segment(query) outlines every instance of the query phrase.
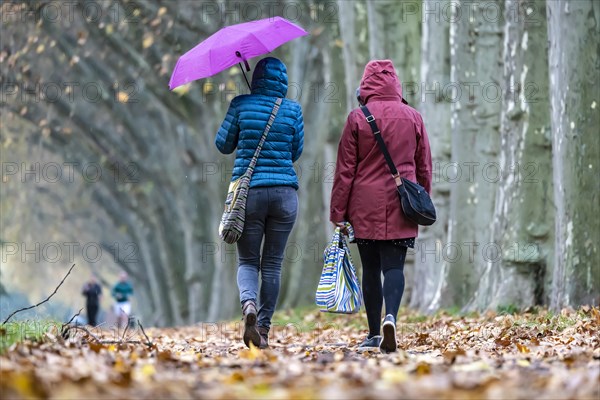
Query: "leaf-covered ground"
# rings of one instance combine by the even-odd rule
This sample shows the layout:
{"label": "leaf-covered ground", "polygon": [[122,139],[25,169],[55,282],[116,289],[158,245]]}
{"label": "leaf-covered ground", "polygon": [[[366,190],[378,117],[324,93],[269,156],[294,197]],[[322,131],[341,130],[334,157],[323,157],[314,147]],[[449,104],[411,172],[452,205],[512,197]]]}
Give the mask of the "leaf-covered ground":
{"label": "leaf-covered ground", "polygon": [[[125,332],[90,330],[94,337],[83,331],[72,331],[66,340],[59,334],[60,326],[50,327],[41,340],[26,340],[13,344],[0,355],[0,397],[4,399],[17,398],[223,398],[287,398],[378,399],[413,398],[502,399],[521,398],[568,399],[577,398],[598,399],[600,395],[600,311],[595,307],[553,314],[545,311],[511,315],[488,314],[464,316],[438,315],[431,317],[404,313],[398,320],[399,352],[392,354],[360,353],[355,350],[366,333],[363,313],[351,316],[324,314],[312,311],[301,314],[295,312],[279,313],[272,334],[270,350],[246,349],[241,341],[241,326],[239,322],[200,324],[190,327],[161,329],[145,328],[151,345],[138,327]],[[7,336],[9,327],[5,326],[1,334]]]}

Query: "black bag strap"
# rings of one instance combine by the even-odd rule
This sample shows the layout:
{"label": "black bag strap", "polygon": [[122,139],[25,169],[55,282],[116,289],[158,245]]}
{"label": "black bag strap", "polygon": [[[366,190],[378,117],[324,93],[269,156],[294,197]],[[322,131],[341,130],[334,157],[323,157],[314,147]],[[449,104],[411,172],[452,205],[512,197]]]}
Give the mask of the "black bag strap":
{"label": "black bag strap", "polygon": [[365,116],[367,121],[370,126],[373,133],[380,149],[383,154],[392,175],[396,182],[397,186],[401,186],[402,182],[400,178],[396,167],[381,135],[381,133],[375,121],[375,117],[370,112],[366,105],[362,105],[360,108]]}

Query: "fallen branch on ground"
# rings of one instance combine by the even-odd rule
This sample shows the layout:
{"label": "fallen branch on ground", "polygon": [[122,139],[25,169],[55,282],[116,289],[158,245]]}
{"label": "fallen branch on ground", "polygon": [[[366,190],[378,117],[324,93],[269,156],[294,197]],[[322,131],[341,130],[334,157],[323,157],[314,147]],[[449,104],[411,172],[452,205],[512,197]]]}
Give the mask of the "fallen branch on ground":
{"label": "fallen branch on ground", "polygon": [[100,344],[143,344],[150,348],[156,347],[154,345],[147,335],[140,321],[137,320],[138,325],[146,341],[134,340],[124,340],[124,333],[121,339],[117,340],[103,340],[91,332],[86,328],[82,326],[76,325],[69,325],[73,320],[79,313],[78,313],[66,324],[64,324],[61,330],[61,334],[64,339],[68,338],[68,334],[70,330],[78,330],[83,332],[96,342]]}
{"label": "fallen branch on ground", "polygon": [[68,322],[64,323],[61,327],[61,336],[65,339],[67,339],[68,338],[67,333],[68,333],[68,329],[64,329],[69,326],[70,326],[71,322],[77,317],[79,316],[83,309],[82,307]]}
{"label": "fallen branch on ground", "polygon": [[146,339],[146,343],[145,344],[149,347],[154,347],[154,345],[149,338],[145,332],[145,331],[141,323],[138,318],[137,322],[143,334]]}
{"label": "fallen branch on ground", "polygon": [[63,326],[70,325],[73,320],[77,317],[79,316],[83,309],[84,308],[80,308],[78,312],[67,322],[64,324],[63,325]]}
{"label": "fallen branch on ground", "polygon": [[58,290],[64,282],[67,277],[68,277],[72,270],[75,266],[75,264],[73,264],[65,276],[58,285],[55,289],[53,293],[49,295],[46,299],[32,306],[27,307],[19,309],[10,314],[4,321],[2,325],[6,324],[10,319],[12,317],[16,314],[20,312],[32,309],[37,307],[42,304],[46,303],[52,297],[56,294]]}
{"label": "fallen branch on ground", "polygon": [[[121,340],[124,340],[129,327],[129,316],[126,324],[122,335]],[[122,308],[121,311],[123,312]]]}
{"label": "fallen branch on ground", "polygon": [[102,342],[102,340],[92,333],[86,328],[81,326],[75,325],[69,325],[65,331],[65,335],[71,330],[78,330],[82,331],[96,341],[100,343]]}
{"label": "fallen branch on ground", "polygon": [[103,340],[98,337],[91,332],[86,328],[81,326],[75,325],[69,325],[65,331],[65,333],[71,330],[78,330],[83,332],[96,342],[100,344],[142,344],[142,342],[138,340]]}

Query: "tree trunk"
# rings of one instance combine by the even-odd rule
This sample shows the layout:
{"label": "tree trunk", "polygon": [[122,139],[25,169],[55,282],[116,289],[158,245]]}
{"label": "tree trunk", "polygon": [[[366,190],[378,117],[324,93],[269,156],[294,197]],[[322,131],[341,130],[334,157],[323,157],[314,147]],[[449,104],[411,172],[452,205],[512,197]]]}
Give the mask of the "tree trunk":
{"label": "tree trunk", "polygon": [[353,109],[356,103],[355,91],[359,84],[358,79],[359,77],[357,67],[357,49],[356,40],[355,19],[354,2],[349,2],[342,0],[338,0],[340,38],[342,42],[342,53],[344,73],[345,103],[347,114]]}
{"label": "tree trunk", "polygon": [[291,79],[295,82],[304,82],[303,88],[310,90],[302,94],[300,101],[305,115],[304,124],[306,134],[303,153],[297,165],[299,174],[300,188],[298,192],[299,206],[296,223],[286,249],[284,260],[284,288],[281,303],[283,308],[293,307],[299,304],[306,304],[314,301],[314,295],[322,267],[322,259],[315,256],[317,248],[326,241],[325,232],[328,222],[322,220],[323,194],[323,183],[326,178],[323,172],[323,149],[328,138],[330,127],[322,122],[330,120],[330,110],[336,99],[330,98],[331,68],[331,61],[328,53],[330,36],[326,30],[314,37],[315,42],[311,46],[300,41],[294,42],[293,62],[294,67]]}
{"label": "tree trunk", "polygon": [[[416,2],[405,2],[394,0],[367,0],[367,15],[369,39],[369,46],[368,53],[371,59],[391,59],[396,67],[402,86],[404,98],[412,105],[417,105],[420,97],[420,73],[419,68],[421,60],[421,6]],[[437,21],[442,25],[447,24],[446,21]],[[340,24],[341,29],[346,25]]]}
{"label": "tree trunk", "polygon": [[451,54],[451,80],[455,92],[444,91],[452,98],[452,137],[451,141],[452,163],[441,167],[442,180],[447,180],[451,185],[448,236],[448,241],[442,245],[442,256],[444,264],[445,285],[432,297],[436,300],[441,299],[435,306],[454,306],[463,307],[475,292],[479,276],[486,266],[485,253],[489,239],[488,232],[494,209],[495,184],[488,176],[490,167],[494,167],[498,150],[502,83],[495,80],[503,73],[501,68],[503,24],[501,18],[490,18],[486,13],[493,2],[500,11],[502,2],[496,1],[483,3],[461,2],[455,4],[450,32]]}
{"label": "tree trunk", "polygon": [[[449,22],[434,14],[424,14],[422,45],[421,80],[422,84],[419,105],[430,140],[433,165],[432,197],[437,211],[437,221],[432,227],[420,227],[419,237],[415,247],[413,288],[410,306],[426,312],[430,306],[433,310],[439,306],[440,299],[433,296],[440,293],[440,288],[445,278],[442,254],[442,247],[447,238],[449,194],[451,184],[441,178],[440,173],[441,166],[447,166],[450,160],[450,127],[451,105],[448,97],[443,92],[450,81],[450,61]],[[449,1],[427,0],[423,4],[424,9],[445,8]]]}
{"label": "tree trunk", "polygon": [[522,308],[543,303],[548,294],[545,283],[553,264],[553,250],[554,212],[552,204],[552,172],[549,104],[548,97],[547,39],[545,1],[528,2],[520,0],[506,0],[505,7],[506,21],[504,43],[504,85],[505,89],[501,121],[501,148],[499,169],[502,173],[496,193],[496,202],[490,238],[491,250],[487,255],[487,265],[479,283],[477,292],[470,304],[471,309],[496,308],[500,306],[515,306]]}
{"label": "tree trunk", "polygon": [[371,60],[376,59],[386,59],[384,40],[384,32],[383,32],[386,9],[388,10],[389,2],[385,1],[367,0],[367,12],[368,30],[369,38],[368,42],[369,46],[369,56]]}
{"label": "tree trunk", "polygon": [[552,118],[553,149],[554,203],[556,207],[555,242],[555,260],[551,304],[554,309],[583,304],[598,304],[600,283],[600,235],[599,200],[600,187],[598,176],[600,153],[600,142],[597,129],[600,125],[599,98],[598,44],[600,40],[600,7],[597,2],[590,0],[570,1],[554,0],[547,2],[549,49],[550,93]]}
{"label": "tree trunk", "polygon": [[[208,313],[208,303],[199,299],[205,296],[199,285],[208,291],[212,282],[199,280],[198,270],[212,271],[215,265],[201,266],[197,264],[202,243],[216,241],[216,231],[211,204],[215,185],[204,178],[192,184],[188,177],[217,160],[213,145],[217,115],[223,115],[227,105],[223,92],[216,89],[210,102],[201,89],[181,94],[170,92],[165,84],[178,52],[191,47],[218,27],[211,23],[200,23],[188,14],[179,13],[176,5],[167,3],[163,6],[153,2],[139,2],[136,17],[149,23],[115,24],[117,18],[122,22],[133,15],[116,15],[113,11],[132,10],[122,3],[101,4],[103,21],[87,22],[82,11],[83,2],[77,2],[69,15],[68,5],[62,5],[62,15],[72,16],[51,21],[42,17],[38,24],[33,16],[24,23],[17,12],[3,24],[13,39],[3,51],[11,67],[2,69],[2,81],[27,83],[32,94],[7,103],[7,109],[40,127],[30,135],[66,162],[77,162],[81,165],[94,163],[101,168],[102,180],[81,185],[82,193],[91,194],[88,207],[97,209],[93,214],[108,215],[101,229],[88,228],[79,238],[111,245],[117,238],[137,246],[139,260],[133,265],[116,259],[114,264],[131,272],[135,288],[148,290],[153,304],[139,304],[142,315],[159,315],[158,324],[174,324],[197,321]],[[43,90],[45,84],[62,89],[58,100],[36,99],[36,95],[51,93]],[[17,49],[30,47],[33,33],[37,38],[36,49],[19,53]],[[224,75],[214,77],[215,86],[229,79]],[[75,82],[70,96],[63,86],[69,82]],[[54,195],[65,197],[54,184]],[[93,86],[91,91],[82,92],[83,85]],[[198,15],[203,5],[192,5]],[[203,106],[211,103],[211,111]],[[194,84],[201,88],[204,81]],[[55,71],[64,71],[59,77]]]}

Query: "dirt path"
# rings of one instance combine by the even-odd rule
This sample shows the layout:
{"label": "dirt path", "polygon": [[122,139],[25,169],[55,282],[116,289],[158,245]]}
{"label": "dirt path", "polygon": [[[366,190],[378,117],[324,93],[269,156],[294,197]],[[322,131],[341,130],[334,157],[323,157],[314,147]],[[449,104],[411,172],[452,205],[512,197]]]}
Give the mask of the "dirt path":
{"label": "dirt path", "polygon": [[[145,329],[153,345],[148,347],[140,331],[131,330],[125,334],[103,330],[92,331],[98,339],[117,343],[99,343],[81,330],[65,341],[50,332],[40,344],[27,341],[14,345],[0,357],[0,385],[2,398],[194,398],[332,398],[339,399],[368,398],[492,398],[497,399],[524,398],[582,398],[597,399],[600,395],[600,310],[592,308],[555,315],[546,313],[499,316],[492,314],[470,318],[443,315],[432,318],[405,316],[398,321],[400,351],[391,355],[377,352],[358,353],[355,346],[364,338],[363,316],[326,316],[316,312],[305,315],[302,321],[272,329],[270,350],[246,349],[240,341],[239,323],[201,324],[191,327],[164,329]],[[119,343],[122,339],[136,343]]]}

